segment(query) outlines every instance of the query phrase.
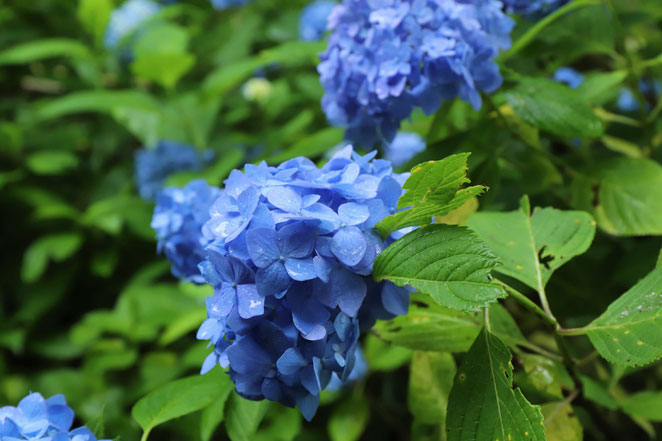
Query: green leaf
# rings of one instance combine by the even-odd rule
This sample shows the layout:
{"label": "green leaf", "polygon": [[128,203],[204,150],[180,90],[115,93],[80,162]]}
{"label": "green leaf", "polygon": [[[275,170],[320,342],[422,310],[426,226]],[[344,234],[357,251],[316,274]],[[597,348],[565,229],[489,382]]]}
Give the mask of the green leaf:
{"label": "green leaf", "polygon": [[226,407],[225,420],[225,426],[227,434],[231,441],[251,441],[268,408],[268,401],[251,401],[243,398],[237,394],[233,392]]}
{"label": "green leaf", "polygon": [[21,277],[24,282],[29,283],[36,281],[42,276],[50,260],[57,262],[65,260],[77,251],[82,244],[82,236],[76,232],[67,232],[43,236],[31,244],[27,249],[23,257],[23,262],[21,270]]}
{"label": "green leaf", "polygon": [[580,379],[582,384],[582,392],[585,398],[594,402],[608,409],[613,410],[618,409],[618,404],[608,391],[605,386],[585,375],[580,375]]}
{"label": "green leaf", "polygon": [[301,431],[302,427],[302,416],[299,410],[295,408],[291,408],[283,406],[271,406],[258,432],[253,437],[250,441],[293,441]]}
{"label": "green leaf", "polygon": [[488,441],[523,440],[540,441],[545,440],[542,414],[539,406],[533,406],[528,402],[519,389],[512,390],[512,373],[511,354],[505,345],[497,338],[484,329],[473,344],[456,375],[450,395],[447,416],[448,441],[472,440],[477,441]]}
{"label": "green leaf", "polygon": [[596,165],[584,175],[576,177],[572,186],[572,200],[575,207],[591,211],[600,227],[609,234],[627,236],[662,235],[662,166],[652,160],[640,158],[615,158]]}
{"label": "green leaf", "polygon": [[440,353],[416,351],[413,355],[410,370],[408,397],[408,406],[409,410],[418,422],[429,424],[444,424],[448,402],[449,395],[456,372],[456,364],[450,353]]}
{"label": "green leaf", "polygon": [[341,403],[336,405],[329,419],[327,430],[331,441],[355,441],[359,440],[367,425],[370,416],[369,405],[364,396],[355,393]]}
{"label": "green leaf", "polygon": [[574,416],[572,408],[569,403],[565,402],[545,403],[541,408],[544,417],[545,431],[547,441],[583,441],[583,429],[581,424],[578,419]]}
{"label": "green leaf", "polygon": [[375,227],[384,238],[394,231],[410,226],[417,226],[429,224],[433,216],[442,216],[459,207],[472,198],[484,192],[486,187],[478,186],[461,189],[459,188],[470,181],[467,177],[467,160],[470,153],[464,153],[449,156],[439,161],[431,161],[418,165],[411,170],[411,174],[402,188],[408,191],[398,200],[397,209],[410,208],[386,217]]}
{"label": "green leaf", "polygon": [[268,159],[270,163],[280,163],[299,156],[307,156],[312,157],[320,155],[328,151],[334,146],[342,142],[343,130],[337,128],[327,127],[302,139],[297,142],[284,152],[274,155],[270,155]]}
{"label": "green leaf", "polygon": [[581,254],[589,248],[595,233],[595,223],[588,213],[577,211],[562,211],[551,208],[536,208],[531,215],[527,196],[522,199],[520,210],[506,213],[494,212],[478,212],[470,217],[467,224],[487,245],[499,258],[502,266],[496,267],[496,271],[519,280],[535,290],[539,290],[544,287],[555,270],[559,268],[573,257]]}
{"label": "green leaf", "polygon": [[371,371],[392,371],[408,363],[412,355],[412,351],[403,347],[394,345],[384,341],[372,334],[367,334],[363,343],[363,351],[368,365]]}
{"label": "green leaf", "polygon": [[19,44],[0,52],[0,65],[17,64],[24,64],[48,58],[64,56],[82,58],[90,55],[89,51],[86,46],[75,40],[60,38],[35,40],[25,43]]}
{"label": "green leaf", "polygon": [[596,73],[587,75],[584,82],[576,89],[577,93],[583,101],[596,105],[602,105],[618,93],[618,87],[627,77],[627,71],[615,71],[606,73]]}
{"label": "green leaf", "polygon": [[485,245],[470,231],[463,227],[440,225],[430,225],[411,232],[395,242],[380,254],[375,261],[372,274],[376,281],[387,279],[399,286],[409,285],[418,290],[433,297],[435,301],[441,305],[464,311],[473,310],[487,305],[506,295],[501,287],[491,282],[490,272],[497,264],[497,259]]}
{"label": "green leaf", "polygon": [[662,332],[662,267],[656,267],[653,271],[609,306],[607,311],[583,329],[600,354],[610,362],[621,365],[632,366],[650,363],[662,357],[662,340],[660,336]]}
{"label": "green leaf", "polygon": [[77,16],[84,27],[94,38],[95,42],[98,46],[102,45],[104,36],[111,12],[114,7],[113,0],[80,0],[78,5]]}
{"label": "green leaf", "polygon": [[100,90],[98,91],[83,91],[71,93],[59,98],[51,100],[40,106],[35,113],[36,120],[41,121],[58,118],[72,114],[84,112],[99,112],[110,113],[119,108],[127,108],[127,107],[157,112],[159,111],[159,103],[151,96],[143,92],[132,90]]}
{"label": "green leaf", "polygon": [[57,175],[77,167],[79,161],[77,156],[72,152],[61,150],[46,150],[42,151],[36,152],[26,158],[26,165],[33,173],[44,175]]}
{"label": "green leaf", "polygon": [[554,397],[563,398],[562,386],[572,390],[573,384],[572,379],[563,365],[559,362],[540,355],[530,354],[521,354],[519,358],[524,368],[526,374],[526,378],[531,385],[540,392]]}
{"label": "green leaf", "polygon": [[662,422],[662,392],[656,391],[645,391],[628,396],[620,402],[623,411],[632,416],[656,422]]}
{"label": "green leaf", "polygon": [[159,344],[165,346],[175,341],[186,334],[198,328],[203,321],[207,318],[206,308],[200,308],[189,311],[180,315],[173,321],[167,325],[159,340]]}
{"label": "green leaf", "polygon": [[581,137],[596,138],[601,136],[605,129],[602,121],[598,118],[589,105],[582,101],[576,91],[550,80],[538,78],[522,78],[514,88],[502,93],[503,97],[519,117],[533,126],[547,132],[566,137]]}
{"label": "green leaf", "polygon": [[224,400],[228,394],[227,390],[231,390],[233,385],[229,377],[218,368],[205,375],[197,375],[173,381],[155,390],[138,401],[132,408],[132,416],[147,434],[156,426],[167,421],[186,415],[204,408],[216,400]]}
{"label": "green leaf", "polygon": [[225,388],[221,395],[212,401],[211,404],[204,408],[201,414],[200,431],[200,437],[201,441],[210,441],[216,429],[222,422],[224,418],[224,411],[226,402],[229,395],[232,391],[232,387]]}
{"label": "green leaf", "polygon": [[[374,329],[381,339],[396,345],[416,350],[446,352],[466,352],[474,341],[483,325],[482,315],[477,312],[465,313],[438,305],[428,296],[418,293],[412,293],[409,313],[386,321],[379,321]],[[509,345],[514,346],[518,345],[527,347],[528,343],[507,310],[497,303],[490,305],[490,314],[493,333]]]}

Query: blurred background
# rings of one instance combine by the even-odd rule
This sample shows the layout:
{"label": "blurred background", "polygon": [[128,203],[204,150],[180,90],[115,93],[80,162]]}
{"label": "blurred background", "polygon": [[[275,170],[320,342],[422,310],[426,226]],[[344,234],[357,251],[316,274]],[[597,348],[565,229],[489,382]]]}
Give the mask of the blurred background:
{"label": "blurred background", "polygon": [[[326,48],[322,34],[299,27],[305,0],[206,1],[154,2],[131,0],[1,0],[0,5],[0,245],[0,405],[14,404],[30,391],[65,394],[80,421],[102,436],[138,441],[141,431],[130,415],[131,406],[149,391],[178,377],[197,373],[208,351],[194,333],[206,316],[204,301],[212,287],[180,283],[170,274],[168,261],[157,255],[155,237],[150,225],[155,195],[165,185],[181,186],[199,176],[218,186],[232,169],[264,160],[273,164],[302,155],[321,161],[343,140],[343,128],[330,127],[319,103],[323,93],[316,69],[318,54]],[[550,25],[537,39],[509,63],[508,72],[552,78],[559,67],[572,66],[586,76],[576,95],[600,110],[608,131],[598,139],[573,139],[552,134],[518,133],[494,115],[507,99],[497,96],[478,113],[459,99],[445,104],[445,117],[430,130],[433,120],[418,111],[402,127],[428,145],[425,151],[398,157],[394,146],[375,146],[405,171],[414,163],[471,150],[471,182],[491,187],[480,201],[480,209],[514,209],[523,193],[531,196],[533,205],[591,209],[590,192],[574,179],[576,172],[603,158],[647,156],[662,161],[661,62],[636,71],[628,67],[662,53],[662,4],[657,0],[615,0],[613,11],[598,5],[578,9]],[[245,440],[355,440],[411,440],[440,439],[412,416],[408,390],[409,378],[432,375],[418,359],[415,376],[411,367],[413,350],[389,345],[369,333],[362,341],[370,373],[347,389],[325,394],[320,411],[311,424],[302,424],[299,412],[276,404],[236,404],[253,406],[255,430]],[[554,311],[569,326],[583,326],[650,269],[662,245],[661,237],[616,237],[601,231],[590,251],[562,268],[549,286]],[[227,439],[227,428],[206,433],[204,410],[158,427],[151,437],[162,440]],[[653,435],[655,426],[618,415],[605,428],[585,417],[597,427],[588,439],[643,439]],[[639,372],[621,372],[619,378],[635,389],[660,389],[662,368],[658,362]],[[536,340],[537,322],[529,323],[515,305],[507,304],[525,334]],[[513,41],[534,24],[518,18]],[[523,371],[520,385],[536,389]],[[537,151],[522,139],[534,135]],[[553,345],[539,333],[538,345]]]}

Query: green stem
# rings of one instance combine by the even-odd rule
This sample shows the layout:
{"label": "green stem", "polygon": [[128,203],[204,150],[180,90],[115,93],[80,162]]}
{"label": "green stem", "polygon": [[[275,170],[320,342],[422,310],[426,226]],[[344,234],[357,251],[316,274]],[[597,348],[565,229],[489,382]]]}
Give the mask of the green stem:
{"label": "green stem", "polygon": [[489,314],[489,307],[485,307],[483,310],[484,318],[484,323],[486,328],[488,332],[491,332],[491,324]]}
{"label": "green stem", "polygon": [[147,441],[149,435],[151,431],[151,428],[149,428],[145,430],[144,431],[140,441]]}
{"label": "green stem", "polygon": [[585,335],[587,332],[587,327],[583,327],[581,328],[559,328],[557,331],[558,334],[565,336],[578,336]]}
{"label": "green stem", "polygon": [[526,296],[510,286],[499,280],[495,279],[495,282],[502,286],[508,294],[520,303],[524,307],[538,316],[546,324],[553,329],[558,329],[558,322],[553,317],[549,315],[535,303]]}
{"label": "green stem", "polygon": [[512,45],[511,49],[503,53],[498,57],[498,61],[504,62],[519,52],[531,43],[538,35],[545,28],[560,17],[573,10],[584,6],[598,4],[602,3],[601,0],[575,0],[545,17],[533,26],[521,37]]}

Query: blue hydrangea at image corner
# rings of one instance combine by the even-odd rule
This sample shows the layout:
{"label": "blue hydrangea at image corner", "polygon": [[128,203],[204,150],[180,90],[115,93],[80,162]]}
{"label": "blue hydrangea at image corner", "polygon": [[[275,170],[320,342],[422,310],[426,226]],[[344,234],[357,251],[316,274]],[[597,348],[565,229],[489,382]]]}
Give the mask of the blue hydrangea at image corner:
{"label": "blue hydrangea at image corner", "polygon": [[550,13],[571,1],[572,0],[503,0],[507,12],[521,15],[528,18],[539,18]]}
{"label": "blue hydrangea at image corner", "polygon": [[141,149],[136,152],[135,157],[134,175],[139,194],[144,200],[153,201],[163,188],[165,180],[173,173],[184,171],[198,171],[213,158],[214,154],[209,150],[201,153],[193,147],[171,141],[161,140],[155,149]]}
{"label": "blue hydrangea at image corner", "polygon": [[156,1],[146,0],[128,0],[119,7],[112,11],[106,30],[104,38],[104,43],[107,49],[115,49],[121,45],[123,39],[139,28],[141,24],[153,16],[159,11],[161,6]]}
{"label": "blue hydrangea at image corner", "polygon": [[417,154],[425,150],[426,145],[424,139],[419,134],[411,132],[398,132],[398,133],[390,144],[385,147],[385,158],[391,162],[396,167],[402,166],[412,159]]}
{"label": "blue hydrangea at image corner", "polygon": [[515,22],[504,13],[502,3],[497,0],[398,0],[384,1],[362,0],[346,0],[336,7],[329,18],[330,35],[327,49],[322,55],[318,70],[325,94],[322,100],[322,106],[329,121],[334,125],[346,128],[345,138],[368,148],[379,142],[391,143],[402,120],[408,118],[415,107],[421,107],[426,114],[431,114],[438,110],[442,102],[459,97],[477,109],[481,107],[480,91],[490,93],[499,88],[503,81],[494,59],[499,51],[509,48],[511,44],[510,34]]}
{"label": "blue hydrangea at image corner", "polygon": [[299,18],[299,39],[305,41],[317,41],[321,39],[327,30],[327,20],[333,9],[339,3],[329,0],[317,0],[307,5],[302,11]]}
{"label": "blue hydrangea at image corner", "polygon": [[20,401],[17,407],[8,406],[0,408],[0,440],[13,441],[25,440],[64,441],[97,441],[95,435],[86,427],[82,427],[71,430],[75,413],[67,405],[64,395],[58,395],[45,399],[38,393],[31,393]]}
{"label": "blue hydrangea at image corner", "polygon": [[200,284],[205,282],[197,266],[204,260],[203,254],[207,240],[202,237],[201,230],[203,224],[210,219],[209,209],[220,193],[220,189],[208,185],[206,181],[200,179],[192,181],[183,188],[169,187],[158,194],[151,226],[157,233],[157,249],[159,253],[164,253],[172,264],[171,271],[174,276],[191,282]]}
{"label": "blue hydrangea at image corner", "polygon": [[[617,99],[617,106],[621,111],[630,113],[638,111],[640,108],[640,102],[632,91],[627,88],[623,88],[619,91],[619,95]],[[662,94],[662,83],[656,80],[642,79],[639,83],[639,90],[644,97],[649,97],[657,99]]]}
{"label": "blue hydrangea at image corner", "polygon": [[[214,295],[206,300],[208,318],[198,330],[197,339],[208,340],[212,351],[202,365],[203,374],[219,365],[227,369],[239,395],[252,400],[268,399],[299,408],[306,419],[310,420],[318,408],[320,391],[326,388],[334,375],[342,382],[347,381],[357,362],[358,336],[379,320],[407,313],[410,292],[389,282],[375,283],[370,276],[375,258],[394,238],[382,239],[373,228],[382,219],[395,211],[407,174],[395,174],[389,161],[375,159],[375,152],[362,157],[348,147],[337,152],[321,169],[305,157],[295,158],[276,167],[247,164],[244,171],[233,170],[209,211],[209,219],[199,232],[207,243],[199,268],[206,282],[214,287]],[[173,262],[187,257],[170,255]],[[199,225],[195,220],[192,230]]]}
{"label": "blue hydrangea at image corner", "polygon": [[250,2],[252,0],[211,0],[212,5],[215,9],[222,10],[230,8],[244,5]]}
{"label": "blue hydrangea at image corner", "polygon": [[560,67],[555,71],[554,76],[554,80],[561,83],[565,84],[569,87],[573,89],[577,88],[583,83],[585,79],[584,75],[583,75],[574,69],[569,67]]}

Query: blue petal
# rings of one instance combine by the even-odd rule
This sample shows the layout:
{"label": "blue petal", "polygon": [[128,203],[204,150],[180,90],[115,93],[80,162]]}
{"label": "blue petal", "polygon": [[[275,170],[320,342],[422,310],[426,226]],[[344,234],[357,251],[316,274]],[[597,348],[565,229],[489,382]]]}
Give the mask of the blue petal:
{"label": "blue petal", "polygon": [[42,395],[38,393],[31,393],[19,402],[18,407],[24,414],[26,418],[30,420],[34,420],[43,418],[47,418],[46,407],[45,401]]}
{"label": "blue petal", "polygon": [[285,267],[290,277],[296,281],[302,281],[311,280],[317,277],[317,272],[312,258],[298,259],[289,258],[285,260]]}
{"label": "blue petal", "polygon": [[289,287],[291,280],[282,262],[278,261],[274,261],[269,267],[259,269],[256,275],[256,285],[259,294],[263,296],[278,296],[284,292]]}
{"label": "blue petal", "polygon": [[202,366],[201,371],[201,376],[205,374],[215,367],[218,363],[219,359],[218,355],[214,352],[211,352],[205,359]]}
{"label": "blue petal", "polygon": [[233,370],[241,374],[260,375],[266,375],[273,365],[272,361],[257,342],[250,336],[241,339],[227,349],[226,352],[231,366]]}
{"label": "blue petal", "polygon": [[280,186],[269,189],[266,195],[269,202],[277,208],[290,213],[296,213],[300,211],[302,207],[302,200],[301,195],[289,187],[283,186]]}
{"label": "blue petal", "polygon": [[51,424],[57,427],[63,431],[69,431],[72,425],[74,417],[74,411],[65,404],[57,404],[55,405],[49,405],[47,411],[49,420]]}
{"label": "blue petal", "polygon": [[321,388],[320,382],[316,372],[315,371],[313,364],[310,364],[302,370],[301,375],[301,380],[302,384],[306,389],[309,392],[313,395],[319,395]]}
{"label": "blue petal", "polygon": [[285,375],[289,375],[294,373],[300,369],[308,364],[308,363],[303,357],[299,349],[293,347],[286,350],[277,361],[277,365],[278,371]]}
{"label": "blue petal", "polygon": [[406,315],[408,311],[409,299],[409,291],[405,288],[399,287],[391,282],[386,282],[382,290],[381,297],[384,308],[389,312],[395,315]]}
{"label": "blue petal", "polygon": [[309,257],[312,253],[315,246],[315,231],[311,228],[302,222],[297,222],[284,226],[277,233],[278,247],[282,256],[290,258],[302,258]]}
{"label": "blue petal", "polygon": [[248,251],[255,265],[259,268],[263,268],[267,267],[280,258],[280,252],[277,245],[277,236],[276,231],[262,227],[249,230],[246,234],[246,240]]}
{"label": "blue petal", "polygon": [[332,273],[332,277],[330,283],[331,289],[335,292],[338,299],[338,305],[342,311],[351,317],[355,317],[365,298],[367,291],[366,285],[363,278],[349,271],[343,270],[337,270]]}
{"label": "blue petal", "polygon": [[367,247],[366,241],[361,231],[356,226],[350,226],[337,231],[333,237],[330,248],[334,255],[343,263],[349,266],[353,266],[359,263],[365,254]]}
{"label": "blue petal", "polygon": [[305,395],[307,396],[297,398],[296,403],[306,421],[310,422],[314,416],[317,410],[319,403],[320,398],[318,393],[318,395]]}
{"label": "blue petal", "polygon": [[338,208],[338,214],[342,223],[346,226],[358,225],[364,222],[369,218],[370,214],[368,207],[365,205],[351,202],[340,205]]}
{"label": "blue petal", "polygon": [[238,312],[241,317],[246,319],[264,314],[264,297],[259,295],[255,284],[250,284],[246,285],[238,285],[237,288]]}

